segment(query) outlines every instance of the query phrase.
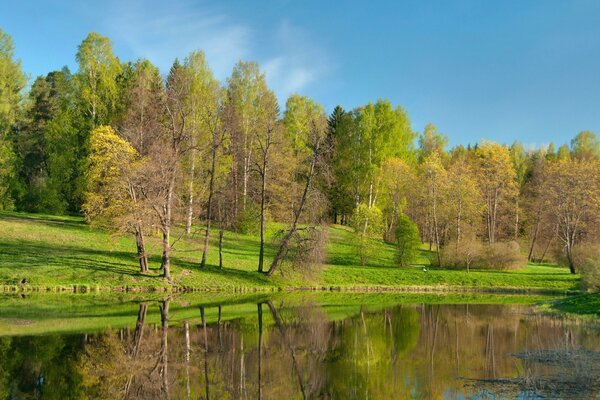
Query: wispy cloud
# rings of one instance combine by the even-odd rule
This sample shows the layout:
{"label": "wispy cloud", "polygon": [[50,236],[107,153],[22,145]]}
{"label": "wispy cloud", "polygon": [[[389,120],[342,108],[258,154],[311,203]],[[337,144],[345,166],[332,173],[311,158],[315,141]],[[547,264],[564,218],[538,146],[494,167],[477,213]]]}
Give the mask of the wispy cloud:
{"label": "wispy cloud", "polygon": [[284,20],[275,31],[275,55],[264,61],[263,66],[269,84],[283,101],[289,94],[302,91],[309,85],[314,83],[332,68],[330,61],[325,51],[307,31]]}
{"label": "wispy cloud", "polygon": [[245,25],[233,22],[225,13],[187,1],[155,2],[151,3],[139,1],[120,1],[113,3],[112,12],[106,16],[105,22],[107,33],[117,41],[128,47],[130,51],[138,57],[148,58],[164,72],[168,70],[175,58],[183,58],[193,50],[203,50],[217,78],[224,79],[230,72],[236,61],[249,56],[251,30]]}
{"label": "wispy cloud", "polygon": [[251,60],[258,61],[267,78],[268,83],[283,103],[291,93],[301,92],[324,76],[332,68],[327,53],[309,31],[284,20],[271,26],[256,26],[255,21],[238,19],[218,6],[190,0],[174,0],[170,2],[134,0],[127,1],[111,0],[104,9],[91,11],[85,7],[88,17],[101,21],[102,31],[114,41],[116,48],[121,47],[134,56],[151,60],[163,73],[167,72],[175,58],[182,59],[193,50],[203,50],[216,77],[224,82],[231,72],[234,64],[239,60]]}

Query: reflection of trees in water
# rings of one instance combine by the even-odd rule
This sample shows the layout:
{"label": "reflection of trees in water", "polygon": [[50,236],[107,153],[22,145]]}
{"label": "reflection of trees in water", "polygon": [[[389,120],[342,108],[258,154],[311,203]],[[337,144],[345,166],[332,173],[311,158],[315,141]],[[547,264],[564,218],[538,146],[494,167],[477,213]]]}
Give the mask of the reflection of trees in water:
{"label": "reflection of trees in water", "polygon": [[[74,335],[0,339],[0,355],[4,361],[0,366],[0,398],[195,399],[295,399],[349,399],[410,398],[458,398],[462,395],[505,390],[492,381],[502,379],[518,383],[512,392],[533,388],[519,384],[529,382],[540,387],[549,383],[539,379],[556,370],[556,363],[541,362],[530,355],[543,355],[566,361],[582,347],[597,348],[598,332],[588,330],[586,325],[571,324],[544,316],[523,314],[523,308],[510,306],[441,306],[437,305],[397,306],[374,312],[363,306],[353,317],[331,321],[323,309],[312,304],[288,304],[270,301],[256,305],[254,316],[229,320],[228,307],[195,308],[195,316],[178,321],[170,312],[170,299],[161,302],[140,304],[136,325],[129,328],[84,336]],[[562,366],[598,383],[599,368],[586,368],[586,363],[566,364]],[[149,325],[147,313],[159,309],[161,323]],[[207,323],[207,311],[217,314],[217,323]],[[480,384],[464,386],[473,379],[483,379]],[[530,356],[515,358],[512,354],[525,354]],[[581,381],[569,381],[572,387]]]}

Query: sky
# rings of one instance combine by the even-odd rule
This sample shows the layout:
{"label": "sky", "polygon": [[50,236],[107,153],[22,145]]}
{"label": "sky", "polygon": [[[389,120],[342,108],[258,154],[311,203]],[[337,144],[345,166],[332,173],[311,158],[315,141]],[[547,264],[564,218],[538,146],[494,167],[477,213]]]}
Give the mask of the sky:
{"label": "sky", "polygon": [[283,104],[290,93],[299,93],[314,98],[329,112],[338,104],[348,110],[384,97],[408,112],[414,130],[421,131],[429,121],[449,137],[450,145],[474,143],[484,139],[510,144],[517,139],[527,146],[566,143],[581,130],[600,132],[600,0],[538,0],[390,1],[266,0],[262,1],[122,0],[90,1],[84,0],[22,1],[0,0],[0,28],[12,36],[18,57],[30,79],[67,65],[73,71],[77,70],[75,59],[77,47],[89,32],[95,31],[110,38],[116,55],[123,61],[147,58],[166,73],[176,57],[183,59],[190,51],[203,50],[217,78],[225,82],[237,60],[257,61],[266,75],[268,83]]}

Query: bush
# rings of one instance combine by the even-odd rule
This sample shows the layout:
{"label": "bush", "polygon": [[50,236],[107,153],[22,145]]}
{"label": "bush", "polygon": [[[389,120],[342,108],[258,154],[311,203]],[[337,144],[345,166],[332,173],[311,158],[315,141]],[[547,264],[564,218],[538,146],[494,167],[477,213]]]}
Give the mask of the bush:
{"label": "bush", "polygon": [[481,260],[484,253],[484,247],[481,241],[475,238],[466,238],[457,243],[454,241],[449,242],[442,250],[442,262],[447,268],[458,269],[465,269],[468,271],[473,267],[476,260]]}
{"label": "bush", "polygon": [[398,219],[397,225],[395,233],[398,250],[398,261],[401,267],[414,263],[417,259],[421,243],[417,225],[410,220],[405,214],[401,214]]}
{"label": "bush", "polygon": [[583,290],[594,291],[600,290],[600,245],[587,243],[579,245],[575,248],[573,253],[574,263],[581,276],[581,286]]}
{"label": "bush", "polygon": [[384,232],[383,217],[381,210],[374,206],[370,208],[365,204],[361,203],[354,209],[351,221],[351,225],[354,229],[356,233],[355,244],[360,260],[361,265],[366,265],[374,255],[376,244],[382,237]]}
{"label": "bush", "polygon": [[521,253],[519,244],[513,240],[508,242],[500,242],[484,246],[483,256],[479,262],[477,268],[488,269],[512,270],[522,268],[527,262],[526,257]]}
{"label": "bush", "polygon": [[443,249],[443,262],[446,267],[457,269],[486,269],[513,270],[523,267],[527,261],[525,256],[521,254],[520,247],[518,243],[514,241],[494,243],[490,245],[481,243],[478,239],[464,239],[460,243],[457,249],[456,242],[451,242]]}

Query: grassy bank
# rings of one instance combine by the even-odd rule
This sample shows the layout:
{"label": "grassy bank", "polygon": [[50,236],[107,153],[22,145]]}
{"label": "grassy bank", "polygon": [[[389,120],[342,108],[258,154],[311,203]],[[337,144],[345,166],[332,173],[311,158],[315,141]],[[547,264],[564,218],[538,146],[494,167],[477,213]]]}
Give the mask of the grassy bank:
{"label": "grassy bank", "polygon": [[[200,230],[190,236],[178,239],[172,254],[172,284],[165,283],[159,276],[160,250],[158,236],[148,235],[151,270],[149,274],[140,274],[137,270],[133,239],[127,236],[115,235],[86,225],[81,218],[3,212],[0,216],[0,283],[5,290],[25,291],[32,290],[72,290],[91,291],[114,290],[169,290],[187,288],[200,290],[249,291],[274,291],[283,289],[320,288],[347,290],[401,290],[480,291],[565,292],[577,290],[579,277],[571,274],[566,269],[549,266],[530,265],[519,271],[456,271],[429,267],[430,253],[423,249],[419,265],[403,268],[396,266],[394,246],[381,242],[377,244],[369,266],[361,266],[353,244],[353,234],[345,228],[338,226],[330,227],[326,263],[319,272],[307,277],[298,272],[290,272],[269,278],[255,272],[257,261],[258,240],[256,236],[226,232],[224,247],[224,269],[218,269],[218,254],[215,240],[211,242],[207,268],[200,270]],[[275,250],[270,240],[266,250],[267,262],[272,258]]]}

